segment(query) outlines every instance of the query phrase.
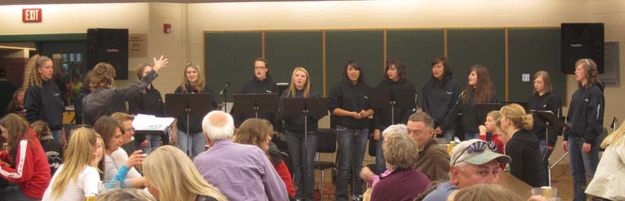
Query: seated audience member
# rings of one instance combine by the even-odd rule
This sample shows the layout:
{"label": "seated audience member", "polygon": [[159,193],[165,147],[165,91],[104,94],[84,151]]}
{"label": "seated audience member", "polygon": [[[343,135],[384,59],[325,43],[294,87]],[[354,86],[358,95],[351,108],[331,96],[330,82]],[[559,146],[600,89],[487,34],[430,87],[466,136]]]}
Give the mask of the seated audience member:
{"label": "seated audience member", "polygon": [[622,123],[620,127],[605,138],[600,147],[605,149],[594,176],[592,180],[586,189],[585,193],[597,197],[592,200],[601,200],[599,198],[606,200],[625,200],[625,192],[621,186],[625,181],[625,171],[622,170],[625,166],[625,123]]}
{"label": "seated audience member", "polygon": [[532,133],[529,130],[533,128],[533,119],[532,114],[527,114],[522,106],[518,104],[510,104],[501,108],[500,112],[501,116],[500,123],[501,128],[505,136],[504,141],[508,140],[505,145],[506,153],[512,160],[509,165],[510,171],[511,174],[533,187],[540,187],[545,184],[542,160],[539,147],[539,139]]}
{"label": "seated audience member", "polygon": [[[499,127],[498,125],[500,120],[500,112],[498,111],[492,111],[487,114],[486,119],[483,126],[482,124],[478,127],[481,140],[488,141],[495,143],[497,147],[497,152],[504,154],[504,144],[500,138],[500,134],[502,134],[502,132]],[[488,133],[492,136],[488,139]]]}
{"label": "seated audience member", "polygon": [[430,185],[430,181],[426,175],[415,169],[417,165],[418,156],[419,154],[416,143],[407,135],[407,130],[405,125],[392,125],[385,129],[383,133],[384,138],[383,151],[387,169],[381,176],[379,181],[373,188],[371,196],[371,201],[411,201],[426,190],[426,188]]}
{"label": "seated audience member", "polygon": [[202,121],[203,133],[206,135],[210,148],[196,156],[194,160],[195,165],[205,180],[214,185],[224,193],[229,200],[288,200],[288,194],[285,185],[264,152],[256,146],[233,143],[231,139],[234,132],[234,121],[231,115],[220,111],[212,111],[205,116]]}
{"label": "seated audience member", "polygon": [[110,190],[105,192],[101,194],[96,197],[96,201],[156,201],[156,199],[144,191],[145,190],[134,189],[130,188],[132,189],[122,189]]}
{"label": "seated audience member", "polygon": [[[105,147],[104,166],[104,177],[103,182],[107,188],[118,187],[133,187],[140,188],[144,186],[143,176],[133,167],[136,165],[142,163],[144,156],[141,150],[134,151],[130,157],[121,147],[122,143],[122,126],[112,118],[108,116],[101,116],[96,122],[93,129],[103,137]],[[120,178],[122,179],[117,181],[116,176],[120,170],[126,171],[128,169],[127,175]]]}
{"label": "seated audience member", "polygon": [[51,175],[50,168],[45,152],[37,138],[35,133],[29,126],[25,119],[16,114],[10,113],[2,118],[0,121],[1,136],[6,140],[6,148],[0,152],[0,178],[8,181],[11,185],[0,188],[0,198],[4,201],[24,201],[37,200],[41,199],[45,190],[49,183]]}
{"label": "seated audience member", "polygon": [[98,168],[95,166],[102,158],[104,145],[102,140],[98,140],[99,136],[93,129],[87,128],[77,128],[72,133],[65,151],[64,164],[57,170],[45,192],[42,201],[78,201],[85,200],[85,196],[96,195],[100,192],[100,176]]}
{"label": "seated audience member", "polygon": [[63,162],[63,147],[58,141],[54,140],[52,133],[48,126],[46,122],[40,120],[32,123],[31,126],[37,135],[42,146],[46,154],[51,171],[51,175],[54,175],[55,172],[60,166]]}
{"label": "seated audience member", "polygon": [[15,113],[19,115],[20,116],[25,117],[25,112],[24,101],[26,89],[24,88],[18,88],[14,93],[11,100],[8,105],[6,109],[7,113]]}
{"label": "seated audience member", "polygon": [[292,177],[287,167],[282,155],[278,149],[274,146],[275,150],[270,147],[273,131],[273,126],[269,121],[264,119],[251,118],[244,121],[240,126],[234,141],[237,143],[255,145],[262,149],[268,156],[273,166],[282,179],[287,188],[290,198],[295,198],[295,187],[293,186]]}
{"label": "seated audience member", "polygon": [[[498,185],[494,184],[477,184],[462,189],[457,191],[454,196],[453,201],[522,201],[524,200],[521,196],[510,190]],[[545,197],[539,196],[533,196],[527,201],[546,201]]]}
{"label": "seated audience member", "polygon": [[435,139],[433,130],[434,122],[432,118],[427,113],[419,111],[410,116],[407,125],[409,135],[417,145],[419,153],[417,161],[417,165],[416,169],[425,174],[432,181],[441,181],[447,179],[449,172],[449,155],[446,150],[437,143]]}
{"label": "seated audience member", "polygon": [[141,147],[139,143],[135,143],[135,130],[132,124],[133,120],[134,120],[134,116],[126,113],[120,112],[116,112],[111,115],[111,118],[115,119],[122,127],[122,134],[123,132],[122,139],[122,148],[127,153],[131,153],[135,151],[137,147]]}
{"label": "seated audience member", "polygon": [[[227,201],[228,199],[215,187],[204,180],[188,156],[177,148],[169,145],[165,145],[158,148],[151,153],[144,161],[143,167],[147,189],[157,200],[164,201],[176,201],[180,200],[189,201]],[[249,182],[245,180],[233,180],[230,182]]]}
{"label": "seated audience member", "polygon": [[424,197],[423,201],[436,201],[447,200],[447,198],[453,191],[477,184],[484,183],[488,184],[497,182],[501,171],[500,163],[508,163],[511,161],[510,157],[496,152],[496,145],[479,139],[472,139],[460,143],[453,148],[450,160],[450,177],[449,181],[439,184],[434,190]]}

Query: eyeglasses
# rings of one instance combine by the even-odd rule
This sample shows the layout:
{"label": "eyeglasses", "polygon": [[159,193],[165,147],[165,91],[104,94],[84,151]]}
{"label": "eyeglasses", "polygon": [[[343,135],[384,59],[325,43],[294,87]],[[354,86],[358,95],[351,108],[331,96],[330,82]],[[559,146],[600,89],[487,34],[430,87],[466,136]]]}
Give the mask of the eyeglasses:
{"label": "eyeglasses", "polygon": [[474,142],[467,147],[455,158],[453,164],[452,162],[452,166],[456,165],[459,162],[463,162],[461,161],[457,161],[461,158],[464,153],[470,153],[468,154],[475,153],[480,153],[488,149],[494,152],[497,152],[497,147],[494,143],[487,141],[483,141],[479,140]]}

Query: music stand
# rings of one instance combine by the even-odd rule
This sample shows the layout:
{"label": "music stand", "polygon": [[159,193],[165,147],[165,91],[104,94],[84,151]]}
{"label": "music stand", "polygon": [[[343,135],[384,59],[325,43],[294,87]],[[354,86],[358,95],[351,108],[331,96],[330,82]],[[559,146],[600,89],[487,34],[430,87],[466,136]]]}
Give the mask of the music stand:
{"label": "music stand", "polygon": [[[211,102],[212,102],[210,94],[202,93],[174,93],[172,94],[166,94],[165,98],[166,98],[165,106],[167,114],[173,117],[185,117],[186,127],[186,131],[189,135],[189,120],[191,115],[196,116],[200,116],[202,117],[212,110]],[[187,147],[191,147],[190,141],[187,142]]]}
{"label": "music stand", "polygon": [[304,146],[303,155],[306,156],[307,152],[308,145],[307,141],[308,131],[308,120],[309,116],[316,118],[320,118],[328,114],[328,98],[284,98],[283,101],[283,115],[287,117],[300,117],[302,114],[304,117]]}
{"label": "music stand", "polygon": [[391,125],[395,123],[395,108],[398,107],[409,108],[416,105],[416,99],[417,99],[415,91],[411,88],[407,87],[402,87],[388,88],[376,87],[374,88],[370,88],[367,92],[367,96],[370,98],[372,106],[377,109],[384,109],[390,106],[391,112]]}
{"label": "music stand", "polygon": [[[544,122],[546,130],[545,136],[545,140],[547,144],[549,141],[550,124],[551,125],[552,125],[559,129],[560,129],[564,126],[564,122],[559,118],[557,114],[555,114],[551,111],[547,110],[534,110],[533,113],[536,116],[542,121]],[[548,164],[547,166],[548,170],[548,186],[551,186],[551,169]],[[542,160],[545,161],[545,159]]]}
{"label": "music stand", "polygon": [[234,103],[236,106],[237,113],[246,116],[249,114],[253,113],[256,119],[258,118],[260,113],[274,112],[277,111],[278,107],[279,98],[277,94],[257,93],[250,93],[242,94],[238,93],[233,95]]}

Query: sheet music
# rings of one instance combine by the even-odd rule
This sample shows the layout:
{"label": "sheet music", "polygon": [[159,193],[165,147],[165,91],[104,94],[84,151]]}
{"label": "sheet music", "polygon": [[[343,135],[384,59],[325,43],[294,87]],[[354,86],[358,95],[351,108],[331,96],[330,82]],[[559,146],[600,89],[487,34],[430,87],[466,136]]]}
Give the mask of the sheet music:
{"label": "sheet music", "polygon": [[132,123],[135,130],[143,130],[162,131],[166,130],[175,120],[175,118],[171,117],[157,117],[153,115],[139,114],[137,114],[134,119]]}

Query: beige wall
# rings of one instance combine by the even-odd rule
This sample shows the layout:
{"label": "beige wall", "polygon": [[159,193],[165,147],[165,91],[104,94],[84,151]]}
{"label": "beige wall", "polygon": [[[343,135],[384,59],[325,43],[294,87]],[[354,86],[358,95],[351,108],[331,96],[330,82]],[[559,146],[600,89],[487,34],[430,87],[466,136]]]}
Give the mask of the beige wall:
{"label": "beige wall", "polygon": [[[22,24],[21,19],[21,9],[25,6],[0,6],[0,35],[64,33],[84,33],[87,28],[97,27],[116,28],[128,28],[131,33],[148,33],[148,56],[153,56],[163,54],[170,58],[170,64],[159,76],[154,84],[164,93],[172,91],[181,80],[184,64],[188,61],[204,64],[203,31],[248,30],[285,30],[387,28],[457,28],[480,27],[557,27],[563,22],[604,22],[606,41],[625,41],[625,1],[619,0],[586,1],[578,0],[502,0],[498,1],[486,0],[461,1],[453,0],[436,0],[398,1],[332,1],[310,2],[213,3],[189,4],[161,3],[85,4],[50,5],[31,5],[26,7],[43,7],[43,23],[35,24]],[[606,119],[616,116],[625,120],[625,104],[618,104],[618,100],[625,98],[623,87],[606,88],[606,101],[608,109],[605,115]],[[131,58],[129,63],[131,74],[135,73],[138,64],[148,60],[149,57]],[[567,80],[567,97],[571,96],[576,87],[573,77],[569,76]],[[172,23],[173,32],[167,35],[162,32],[162,23]],[[625,52],[625,44],[621,44],[621,52]],[[625,74],[625,70],[621,70],[621,78]],[[126,85],[128,80],[117,84]],[[625,61],[621,53],[621,64]],[[130,76],[132,82],[135,76]]]}

